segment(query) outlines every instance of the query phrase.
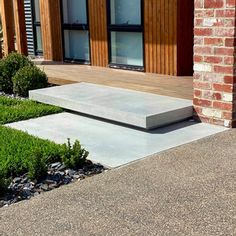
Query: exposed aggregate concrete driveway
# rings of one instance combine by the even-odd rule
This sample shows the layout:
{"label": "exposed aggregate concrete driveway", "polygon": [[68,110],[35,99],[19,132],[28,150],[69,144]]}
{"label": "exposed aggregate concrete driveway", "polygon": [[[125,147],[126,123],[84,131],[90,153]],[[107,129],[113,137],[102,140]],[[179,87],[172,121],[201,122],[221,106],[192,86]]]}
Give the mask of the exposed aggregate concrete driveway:
{"label": "exposed aggregate concrete driveway", "polygon": [[110,235],[114,236],[151,235],[215,235],[236,235],[236,130],[231,130],[214,136],[161,153],[121,168],[112,170],[105,173],[36,197],[31,200],[0,209],[0,235],[77,235],[85,236],[89,235],[100,236]]}

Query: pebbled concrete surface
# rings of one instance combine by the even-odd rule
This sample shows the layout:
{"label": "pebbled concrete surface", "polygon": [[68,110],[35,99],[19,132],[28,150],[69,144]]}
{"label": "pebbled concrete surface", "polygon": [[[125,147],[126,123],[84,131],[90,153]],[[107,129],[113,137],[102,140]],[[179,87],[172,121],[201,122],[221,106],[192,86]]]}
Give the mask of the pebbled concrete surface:
{"label": "pebbled concrete surface", "polygon": [[105,173],[42,195],[9,207],[0,209],[0,235],[65,235],[100,236],[108,235],[127,236],[138,235],[142,236],[149,235],[197,235],[236,235],[236,130],[231,130],[155,155],[126,166],[109,171]]}

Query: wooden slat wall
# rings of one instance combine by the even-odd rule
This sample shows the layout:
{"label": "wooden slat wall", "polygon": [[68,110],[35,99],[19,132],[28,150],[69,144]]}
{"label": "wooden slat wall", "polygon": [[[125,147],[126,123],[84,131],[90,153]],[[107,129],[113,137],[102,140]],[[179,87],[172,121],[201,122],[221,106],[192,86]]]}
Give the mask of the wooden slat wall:
{"label": "wooden slat wall", "polygon": [[2,23],[3,34],[3,38],[4,42],[3,41],[4,54],[5,56],[9,54],[11,52],[15,50],[14,39],[14,21],[13,6],[13,2],[9,0],[0,0],[0,7]]}
{"label": "wooden slat wall", "polygon": [[63,61],[62,34],[61,25],[61,21],[60,0],[41,0],[40,3],[40,10],[42,38],[43,44],[44,60]]}
{"label": "wooden slat wall", "polygon": [[145,52],[145,68],[146,72],[170,75],[192,75],[193,65],[191,64],[193,61],[193,33],[192,35],[193,27],[193,0],[144,0],[144,22]]}
{"label": "wooden slat wall", "polygon": [[144,0],[144,20],[145,30],[144,34],[145,40],[145,56],[146,72],[163,74],[176,75],[177,73],[177,57],[176,52],[177,36],[176,32],[177,10],[177,0]]}
{"label": "wooden slat wall", "polygon": [[28,54],[27,42],[26,31],[25,11],[24,8],[24,0],[13,0],[14,6],[14,10],[15,28],[16,39],[17,49],[18,53],[19,53],[23,54],[27,56]]}
{"label": "wooden slat wall", "polygon": [[106,0],[89,0],[89,18],[90,36],[90,40],[91,60],[91,64],[94,66],[99,66],[106,67],[108,64],[108,38],[107,33],[106,4]]}

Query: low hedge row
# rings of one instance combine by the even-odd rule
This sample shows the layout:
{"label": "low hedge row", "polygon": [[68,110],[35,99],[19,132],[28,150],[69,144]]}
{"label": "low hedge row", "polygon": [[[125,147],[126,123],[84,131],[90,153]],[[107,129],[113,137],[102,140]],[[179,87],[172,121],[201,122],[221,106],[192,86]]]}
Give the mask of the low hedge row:
{"label": "low hedge row", "polygon": [[27,173],[32,180],[41,178],[47,174],[47,166],[52,163],[59,161],[64,163],[67,167],[74,168],[78,168],[84,165],[85,162],[89,153],[81,146],[78,140],[72,146],[70,143],[61,145],[55,143],[50,141],[41,139],[30,135],[26,133],[6,127],[0,125],[0,189],[4,189],[5,183],[6,185],[8,179]]}
{"label": "low hedge row", "polygon": [[48,79],[45,73],[35,66],[32,61],[31,61],[26,57],[20,54],[16,53],[11,53],[5,58],[0,61],[0,90],[8,94],[12,94],[13,93],[18,96],[27,97],[29,90],[37,89],[47,87],[48,83]]}

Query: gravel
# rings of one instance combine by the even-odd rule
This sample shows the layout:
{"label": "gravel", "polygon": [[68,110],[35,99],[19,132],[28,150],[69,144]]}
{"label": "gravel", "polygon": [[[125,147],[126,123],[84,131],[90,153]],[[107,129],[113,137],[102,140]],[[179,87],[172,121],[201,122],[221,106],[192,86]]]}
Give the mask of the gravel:
{"label": "gravel", "polygon": [[87,161],[84,167],[80,169],[76,170],[71,169],[67,168],[64,164],[59,162],[53,163],[49,165],[47,175],[45,178],[38,181],[33,181],[27,177],[27,174],[14,178],[9,185],[7,193],[2,197],[0,197],[0,208],[5,207],[23,200],[27,200],[44,192],[50,191],[63,185],[67,185],[76,181],[80,181],[88,177],[104,172],[107,169],[104,166]]}

